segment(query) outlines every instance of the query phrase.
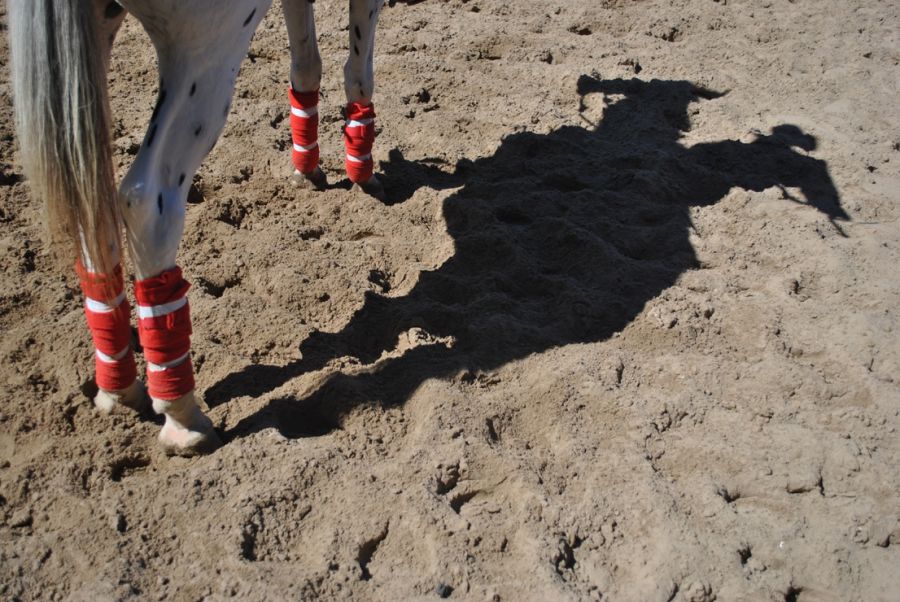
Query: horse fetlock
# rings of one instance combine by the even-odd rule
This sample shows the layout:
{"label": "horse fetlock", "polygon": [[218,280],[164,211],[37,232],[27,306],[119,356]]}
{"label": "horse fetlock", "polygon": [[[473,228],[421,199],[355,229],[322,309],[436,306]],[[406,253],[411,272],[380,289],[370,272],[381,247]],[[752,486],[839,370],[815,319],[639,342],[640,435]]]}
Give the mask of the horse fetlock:
{"label": "horse fetlock", "polygon": [[130,306],[125,294],[123,274],[119,264],[110,274],[100,274],[91,271],[78,262],[76,267],[84,297],[84,311],[95,349],[95,379],[100,392],[95,398],[95,405],[104,413],[110,412],[120,403],[139,404],[141,391],[135,390],[137,374],[131,342]]}
{"label": "horse fetlock", "polygon": [[183,277],[181,269],[176,266],[150,278],[136,280],[134,291],[137,302],[139,335],[147,365],[147,382],[150,395],[156,399],[179,399],[194,390],[194,379],[190,353],[191,320],[187,294],[190,285]]}
{"label": "horse fetlock", "polygon": [[372,151],[375,138],[375,112],[373,103],[349,102],[346,107],[346,113],[347,121],[344,127],[345,163],[346,171],[351,182],[362,185],[372,182],[374,166]]}
{"label": "horse fetlock", "polygon": [[152,406],[143,383],[139,380],[135,380],[131,385],[124,389],[116,391],[108,391],[100,388],[93,400],[96,408],[103,414],[108,414],[122,410],[134,411],[140,414],[148,414]]}
{"label": "horse fetlock", "polygon": [[318,126],[319,122],[318,107],[319,93],[318,89],[306,92],[299,92],[291,88],[289,92],[289,99],[291,108],[290,123],[293,147],[292,154],[292,161],[297,171],[303,174],[314,174],[318,169],[319,156],[318,133]]}

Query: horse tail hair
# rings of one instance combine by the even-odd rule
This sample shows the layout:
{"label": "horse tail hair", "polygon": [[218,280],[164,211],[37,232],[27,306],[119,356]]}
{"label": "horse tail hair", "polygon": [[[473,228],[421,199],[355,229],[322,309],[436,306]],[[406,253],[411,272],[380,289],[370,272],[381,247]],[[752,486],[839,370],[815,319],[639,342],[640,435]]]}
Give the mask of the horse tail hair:
{"label": "horse tail hair", "polygon": [[92,271],[105,274],[112,273],[120,256],[122,220],[117,200],[110,135],[110,121],[106,82],[106,69],[92,0],[9,0],[9,30],[16,125],[22,162],[34,196],[42,200],[51,240],[71,246],[73,255]]}

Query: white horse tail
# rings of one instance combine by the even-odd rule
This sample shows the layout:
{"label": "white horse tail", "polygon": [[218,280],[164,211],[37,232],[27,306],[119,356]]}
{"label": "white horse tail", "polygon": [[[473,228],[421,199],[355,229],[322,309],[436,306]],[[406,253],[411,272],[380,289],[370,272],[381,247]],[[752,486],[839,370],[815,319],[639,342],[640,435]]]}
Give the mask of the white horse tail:
{"label": "white horse tail", "polygon": [[92,0],[9,0],[9,28],[16,123],[23,165],[35,196],[43,200],[51,238],[72,245],[74,255],[94,272],[111,273],[119,259],[121,244],[121,216],[117,201],[109,128],[110,122],[106,84],[106,70]]}

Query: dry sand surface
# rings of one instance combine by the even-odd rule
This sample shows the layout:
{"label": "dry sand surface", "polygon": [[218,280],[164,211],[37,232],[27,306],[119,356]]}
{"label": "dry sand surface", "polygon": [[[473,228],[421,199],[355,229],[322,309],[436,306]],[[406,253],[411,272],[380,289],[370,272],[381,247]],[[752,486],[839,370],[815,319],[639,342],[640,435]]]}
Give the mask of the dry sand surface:
{"label": "dry sand surface", "polygon": [[[228,444],[207,458],[169,460],[155,446],[159,424],[129,415],[99,416],[92,407],[92,352],[75,277],[53,260],[16,154],[5,40],[0,55],[0,331],[0,598],[7,600],[208,599],[401,600],[844,601],[898,601],[900,589],[900,338],[900,7],[892,0],[552,0],[548,1],[438,0],[384,8],[376,53],[377,160],[390,198],[383,204],[341,182],[341,67],[346,56],[346,2],[316,2],[324,69],[322,158],[335,186],[317,194],[289,182],[287,39],[277,1],[263,22],[244,63],[225,133],[195,179],[180,258],[190,282],[198,389]],[[120,177],[138,150],[157,92],[155,56],[139,24],[129,18],[116,44],[110,76]]]}

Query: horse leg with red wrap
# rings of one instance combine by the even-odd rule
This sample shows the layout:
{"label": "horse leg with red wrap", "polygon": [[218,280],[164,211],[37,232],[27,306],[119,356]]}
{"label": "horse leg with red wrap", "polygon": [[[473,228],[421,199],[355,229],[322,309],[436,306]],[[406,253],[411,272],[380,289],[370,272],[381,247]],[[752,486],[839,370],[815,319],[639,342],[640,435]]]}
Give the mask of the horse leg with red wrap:
{"label": "horse leg with red wrap", "polygon": [[137,301],[139,333],[147,364],[147,383],[154,410],[166,415],[166,421],[160,434],[160,438],[167,450],[179,453],[183,450],[194,452],[205,451],[219,442],[213,435],[211,422],[200,410],[194,401],[195,384],[190,352],[191,323],[189,306],[186,294],[190,284],[183,278],[181,268],[173,267],[156,276],[135,281],[135,297]]}
{"label": "horse leg with red wrap", "polygon": [[106,414],[121,406],[142,412],[149,409],[147,396],[141,381],[137,379],[136,366],[131,342],[130,305],[125,293],[121,266],[117,265],[113,273],[106,275],[90,271],[79,262],[76,267],[84,297],[85,314],[95,347],[96,383],[99,391],[94,399],[95,406]]}
{"label": "horse leg with red wrap", "polygon": [[347,121],[344,128],[344,140],[346,152],[345,165],[349,179],[354,183],[363,186],[374,177],[374,164],[372,156],[372,149],[375,137],[375,114],[373,105],[360,102],[349,102],[346,108]]}
{"label": "horse leg with red wrap", "polygon": [[282,3],[283,13],[288,32],[291,54],[291,67],[289,97],[291,110],[290,121],[293,148],[292,153],[295,180],[301,183],[308,183],[319,190],[327,185],[327,179],[324,173],[319,167],[318,124],[319,120],[318,113],[319,89],[321,80],[322,64],[318,49],[314,18],[313,3],[305,1],[289,1]]}
{"label": "horse leg with red wrap", "polygon": [[290,120],[292,139],[292,160],[295,170],[295,178],[301,182],[308,182],[316,188],[321,189],[327,185],[327,179],[324,173],[319,167],[318,124],[318,90],[307,92],[298,92],[292,87],[289,91],[291,110]]}
{"label": "horse leg with red wrap", "polygon": [[372,149],[375,137],[375,113],[372,98],[374,91],[374,71],[373,60],[376,24],[383,3],[379,0],[350,0],[350,53],[344,67],[345,91],[347,100],[344,136],[346,154],[345,165],[349,179],[369,194],[380,199],[384,198],[383,186],[374,174],[374,164]]}
{"label": "horse leg with red wrap", "polygon": [[190,352],[191,320],[186,295],[189,287],[175,261],[185,225],[187,194],[194,174],[221,134],[232,99],[236,75],[248,48],[254,30],[269,8],[270,0],[233,0],[211,20],[209,11],[190,1],[162,3],[121,0],[128,10],[143,24],[157,49],[160,79],[159,96],[141,147],[120,187],[119,200],[127,231],[127,242],[134,266],[139,333],[147,362],[147,383],[154,410],[165,415],[165,423],[158,438],[167,453],[189,455],[205,452],[221,444],[211,422],[197,404]]}

